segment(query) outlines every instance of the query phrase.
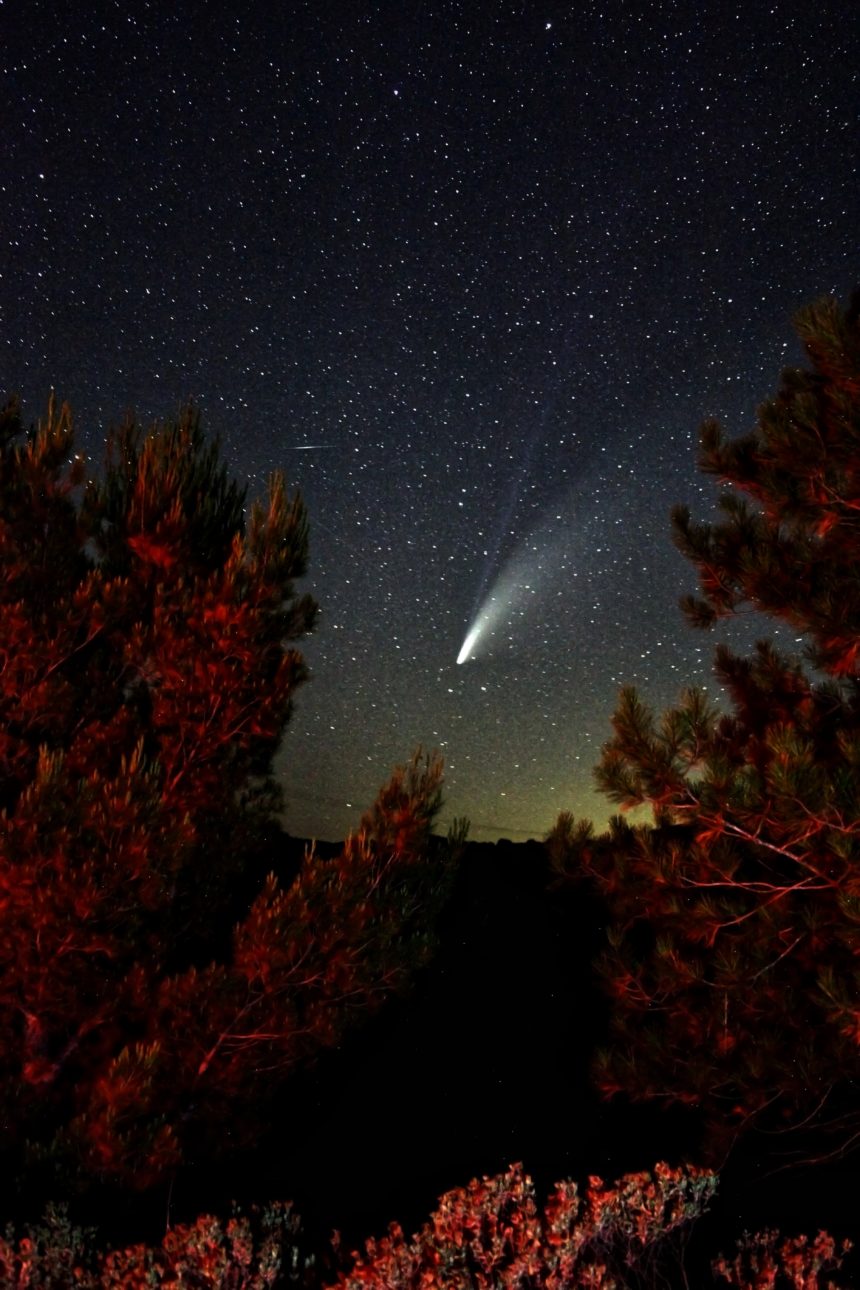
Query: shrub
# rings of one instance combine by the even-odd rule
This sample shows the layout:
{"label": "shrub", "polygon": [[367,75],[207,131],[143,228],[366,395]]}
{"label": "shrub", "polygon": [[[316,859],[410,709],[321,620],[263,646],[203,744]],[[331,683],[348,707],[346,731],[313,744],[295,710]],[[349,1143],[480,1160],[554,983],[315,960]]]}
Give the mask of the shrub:
{"label": "shrub", "polygon": [[752,1236],[746,1233],[737,1243],[737,1251],[731,1262],[722,1255],[711,1265],[714,1272],[724,1282],[743,1290],[827,1290],[841,1290],[830,1278],[823,1282],[819,1277],[842,1267],[842,1256],[852,1248],[852,1243],[846,1239],[839,1247],[829,1234],[821,1230],[812,1241],[806,1236],[783,1238],[777,1230],[767,1230]]}
{"label": "shrub", "polygon": [[[123,1249],[98,1251],[95,1229],[74,1226],[64,1205],[48,1205],[43,1220],[16,1239],[11,1224],[0,1239],[0,1290],[178,1290],[317,1290],[328,1268],[343,1268],[324,1290],[611,1290],[670,1284],[670,1253],[685,1287],[692,1285],[682,1264],[683,1241],[691,1223],[706,1211],[718,1185],[715,1173],[687,1166],[673,1168],[661,1163],[651,1172],[629,1173],[612,1185],[592,1176],[583,1195],[573,1181],[558,1183],[540,1213],[532,1180],[518,1165],[444,1194],[429,1221],[409,1242],[395,1222],[386,1237],[366,1240],[364,1255],[345,1256],[336,1233],[329,1249],[311,1253],[303,1227],[290,1202],[276,1202],[243,1215],[237,1207],[226,1222],[207,1214],[169,1229],[158,1247],[136,1244]],[[826,1233],[785,1238],[769,1229],[754,1236],[744,1233],[731,1260],[722,1254],[710,1265],[716,1284],[743,1290],[845,1290],[829,1279],[852,1245],[847,1239],[840,1246]]]}
{"label": "shrub", "polygon": [[178,1225],[167,1232],[159,1248],[138,1244],[119,1250],[98,1253],[94,1247],[95,1229],[81,1229],[71,1224],[65,1206],[48,1206],[43,1223],[29,1229],[16,1242],[11,1227],[0,1241],[0,1290],[53,1290],[74,1285],[83,1290],[148,1290],[149,1286],[169,1290],[194,1290],[217,1286],[219,1290],[262,1290],[266,1287],[310,1286],[316,1283],[313,1257],[301,1254],[298,1243],[301,1224],[289,1203],[275,1203],[262,1210],[252,1209],[250,1216],[236,1213],[225,1223],[209,1215],[200,1216],[190,1225]]}
{"label": "shrub", "polygon": [[589,1287],[593,1290],[618,1290],[651,1266],[656,1253],[671,1235],[705,1212],[718,1182],[713,1173],[687,1166],[676,1169],[658,1163],[652,1172],[628,1174],[612,1186],[593,1176],[583,1196],[574,1182],[557,1183],[541,1214],[537,1207],[533,1182],[518,1164],[499,1176],[484,1178],[444,1194],[428,1223],[408,1242],[398,1224],[390,1224],[388,1237],[366,1241],[364,1256],[356,1255],[351,1272],[341,1274],[337,1284],[347,1290],[369,1287],[373,1290],[466,1290],[560,1290],[564,1287]]}

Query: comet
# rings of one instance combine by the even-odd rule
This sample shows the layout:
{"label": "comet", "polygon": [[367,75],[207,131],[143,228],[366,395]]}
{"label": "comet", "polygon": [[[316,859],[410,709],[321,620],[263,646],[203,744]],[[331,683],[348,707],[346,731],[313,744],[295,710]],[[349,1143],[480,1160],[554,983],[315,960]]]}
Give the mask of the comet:
{"label": "comet", "polygon": [[521,648],[524,642],[529,640],[535,612],[553,586],[560,595],[569,589],[568,578],[584,538],[570,523],[564,506],[558,506],[553,512],[545,516],[529,536],[508,559],[474,609],[471,621],[456,659],[458,665],[474,660],[485,651],[501,626],[504,647],[508,650]]}
{"label": "comet", "polygon": [[481,635],[482,626],[479,622],[469,631],[457,656],[456,663],[460,665],[466,662],[469,658],[474,657],[473,651]]}
{"label": "comet", "polygon": [[476,657],[479,645],[485,637],[493,635],[496,627],[503,621],[509,620],[524,590],[529,590],[523,584],[519,569],[514,569],[509,565],[498,576],[489,595],[485,599],[473,620],[456,659],[457,664],[462,664]]}

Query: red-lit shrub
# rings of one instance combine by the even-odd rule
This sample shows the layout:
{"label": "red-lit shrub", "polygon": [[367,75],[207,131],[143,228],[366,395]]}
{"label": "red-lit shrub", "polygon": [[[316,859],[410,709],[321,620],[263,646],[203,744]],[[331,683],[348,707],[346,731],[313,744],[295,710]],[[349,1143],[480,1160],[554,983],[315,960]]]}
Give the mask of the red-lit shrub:
{"label": "red-lit shrub", "polygon": [[[610,1186],[593,1177],[582,1196],[574,1182],[558,1183],[541,1211],[531,1181],[520,1166],[444,1194],[434,1215],[409,1242],[395,1223],[385,1238],[366,1241],[364,1254],[346,1258],[336,1233],[330,1247],[312,1250],[291,1204],[278,1202],[221,1220],[208,1214],[170,1229],[156,1247],[139,1244],[120,1249],[99,1249],[95,1230],[75,1227],[64,1206],[49,1206],[43,1220],[16,1237],[11,1225],[0,1239],[0,1290],[149,1290],[290,1290],[393,1290],[642,1290],[656,1286],[728,1285],[740,1290],[847,1290],[828,1278],[839,1269],[851,1242],[838,1246],[829,1236],[783,1238],[777,1231],[743,1236],[732,1259],[721,1256],[712,1263],[713,1282],[685,1266],[683,1255],[691,1224],[707,1209],[718,1183],[712,1172],[657,1164],[652,1173],[629,1174]],[[343,1267],[334,1283],[325,1268]]]}
{"label": "red-lit shrub", "polygon": [[574,1182],[559,1182],[540,1213],[531,1180],[517,1164],[498,1177],[487,1177],[445,1194],[428,1223],[409,1241],[398,1225],[392,1224],[387,1237],[367,1241],[365,1252],[337,1282],[345,1290],[504,1290],[564,1290],[568,1287],[614,1290],[629,1283],[651,1266],[667,1239],[703,1213],[714,1193],[717,1181],[714,1174],[689,1167],[674,1169],[659,1163],[652,1173],[629,1174],[610,1186],[592,1177],[583,1196]]}
{"label": "red-lit shrub", "polygon": [[737,1250],[731,1261],[721,1255],[713,1264],[713,1271],[720,1279],[718,1284],[727,1284],[742,1290],[840,1290],[839,1286],[828,1275],[842,1266],[842,1258],[853,1246],[847,1239],[839,1246],[829,1234],[822,1231],[812,1240],[805,1236],[783,1238],[778,1231],[768,1230],[752,1236],[746,1234],[737,1243]]}
{"label": "red-lit shrub", "polygon": [[200,1216],[194,1223],[172,1227],[158,1247],[135,1245],[119,1250],[97,1251],[94,1230],[74,1227],[63,1207],[49,1207],[42,1222],[16,1240],[10,1229],[0,1241],[0,1290],[105,1290],[207,1290],[266,1290],[270,1287],[315,1287],[319,1282],[313,1257],[299,1250],[301,1223],[289,1204],[276,1203],[247,1215],[237,1213],[225,1223],[211,1216]]}

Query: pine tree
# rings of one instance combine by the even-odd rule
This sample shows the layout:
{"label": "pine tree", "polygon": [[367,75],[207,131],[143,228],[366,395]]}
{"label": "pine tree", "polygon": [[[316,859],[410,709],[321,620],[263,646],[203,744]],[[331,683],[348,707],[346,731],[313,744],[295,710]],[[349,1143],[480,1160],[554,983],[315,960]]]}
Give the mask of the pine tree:
{"label": "pine tree", "polygon": [[451,875],[450,853],[434,854],[429,833],[440,801],[441,761],[418,755],[393,780],[340,855],[326,862],[309,853],[298,873],[272,875],[242,908],[235,898],[283,803],[271,767],[306,669],[294,642],[313,627],[315,604],[294,589],[306,566],[307,524],[303,503],[273,474],[265,504],[246,505],[192,411],[145,434],[130,419],[109,437],[103,474],[88,481],[86,463],[75,452],[71,415],[51,402],[46,420],[24,437],[18,406],[10,403],[0,420],[0,1140],[7,1168],[47,1169],[144,1188],[193,1157],[254,1143],[287,1076],[405,985],[432,945],[432,921]]}
{"label": "pine tree", "polygon": [[681,602],[690,623],[705,628],[750,606],[788,625],[808,642],[804,659],[787,657],[764,639],[749,658],[718,645],[715,671],[729,702],[718,711],[694,688],[658,720],[631,688],[624,691],[596,775],[598,785],[622,810],[649,805],[654,823],[632,826],[619,816],[600,837],[587,824],[562,815],[548,841],[560,872],[592,879],[606,902],[611,927],[600,967],[612,1004],[611,1043],[597,1058],[596,1079],[604,1093],[690,1104],[703,1110],[715,1155],[743,1127],[830,1126],[845,1142],[860,1125],[860,1107],[852,1090],[860,1074],[860,460],[860,295],[845,313],[829,298],[805,308],[795,321],[812,366],[783,372],[777,397],[761,406],[753,433],[730,442],[712,420],[702,430],[701,468],[722,482],[719,521],[695,525],[683,507],[673,513],[674,540],[697,568],[701,594]]}

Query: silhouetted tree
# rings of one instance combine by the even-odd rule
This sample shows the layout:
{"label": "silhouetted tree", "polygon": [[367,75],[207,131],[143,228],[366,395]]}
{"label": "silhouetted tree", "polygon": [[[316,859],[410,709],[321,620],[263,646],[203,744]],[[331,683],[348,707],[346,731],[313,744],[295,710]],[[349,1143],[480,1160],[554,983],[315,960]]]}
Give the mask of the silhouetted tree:
{"label": "silhouetted tree", "polygon": [[610,911],[609,943],[600,965],[613,1007],[611,1042],[597,1060],[597,1082],[607,1095],[622,1089],[633,1098],[687,1102],[705,1108],[715,1151],[748,1119],[769,1126],[828,1123],[845,1138],[857,1102],[850,1083],[860,1077],[860,391],[860,299],[846,312],[826,298],[805,309],[796,319],[812,368],[784,371],[777,397],[761,406],[753,433],[728,442],[713,421],[702,427],[701,467],[731,489],[720,494],[721,520],[697,525],[682,507],[673,513],[675,540],[698,569],[701,595],[681,602],[691,623],[705,627],[748,606],[773,616],[807,637],[806,663],[786,657],[764,640],[749,659],[718,646],[715,671],[729,699],[728,712],[712,709],[699,689],[689,689],[678,706],[656,719],[632,689],[624,690],[596,775],[600,788],[623,809],[651,805],[654,825],[632,826],[617,816],[604,836],[562,815],[548,841],[559,871],[593,878]]}
{"label": "silhouetted tree", "polygon": [[432,919],[451,873],[448,854],[431,854],[430,828],[440,801],[441,761],[419,755],[396,775],[358,834],[329,862],[310,854],[285,886],[273,874],[245,910],[231,906],[231,893],[282,804],[271,766],[306,667],[292,643],[312,626],[316,606],[293,587],[306,568],[307,523],[301,498],[289,499],[280,473],[270,479],[266,504],[253,504],[245,523],[244,493],[232,482],[192,411],[144,435],[131,420],[110,436],[103,474],[87,481],[84,460],[75,454],[70,413],[51,404],[46,420],[24,438],[17,404],[6,408],[0,426],[0,1135],[9,1160],[146,1188],[184,1160],[254,1143],[286,1075],[403,987],[431,944]]}

